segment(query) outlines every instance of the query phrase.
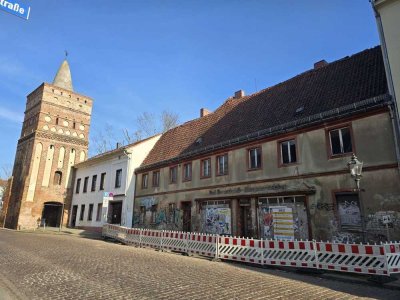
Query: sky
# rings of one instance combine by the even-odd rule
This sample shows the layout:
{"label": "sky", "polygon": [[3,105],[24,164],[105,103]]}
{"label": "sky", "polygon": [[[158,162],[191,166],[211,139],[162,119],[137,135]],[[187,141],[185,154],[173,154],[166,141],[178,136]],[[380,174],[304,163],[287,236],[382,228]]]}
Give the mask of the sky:
{"label": "sky", "polygon": [[125,128],[134,131],[137,125],[136,118],[146,111],[159,116],[164,109],[178,113],[181,123],[199,117],[200,107],[214,110],[236,91],[242,89],[248,94],[283,81],[312,68],[315,62],[324,59],[330,62],[378,45],[379,39],[374,16],[368,0],[297,1],[293,0],[125,0],[73,0],[20,0],[31,5],[31,13],[28,21],[7,13],[0,11],[0,124],[1,131],[0,146],[0,166],[12,166],[23,119],[27,95],[34,90],[43,82],[52,82],[67,50],[75,91],[94,98],[91,125],[91,138],[110,124],[118,134]]}

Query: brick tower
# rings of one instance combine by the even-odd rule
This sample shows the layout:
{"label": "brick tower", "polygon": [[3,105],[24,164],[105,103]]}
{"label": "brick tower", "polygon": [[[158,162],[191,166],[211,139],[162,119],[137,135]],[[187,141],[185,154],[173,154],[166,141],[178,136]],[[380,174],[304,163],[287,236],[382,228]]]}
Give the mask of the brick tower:
{"label": "brick tower", "polygon": [[72,166],[76,163],[85,160],[87,156],[88,144],[92,105],[92,98],[73,92],[72,79],[68,63],[65,59],[59,69],[52,84],[44,83],[27,96],[25,115],[20,137],[17,147],[13,171],[13,181],[5,223],[7,228],[36,228],[39,221],[47,225],[56,227],[61,224],[67,224],[67,217],[70,206],[72,178]]}

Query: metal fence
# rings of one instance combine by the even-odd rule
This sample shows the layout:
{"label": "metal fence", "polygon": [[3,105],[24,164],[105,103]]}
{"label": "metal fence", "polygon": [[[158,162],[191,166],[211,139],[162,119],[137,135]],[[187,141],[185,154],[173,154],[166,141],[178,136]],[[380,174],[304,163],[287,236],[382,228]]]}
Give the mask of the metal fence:
{"label": "metal fence", "polygon": [[305,268],[365,274],[389,276],[400,272],[400,242],[392,242],[378,245],[350,244],[310,241],[263,240],[235,237],[228,237],[210,234],[187,232],[154,230],[135,228],[128,228],[106,223],[103,227],[103,236],[114,239],[126,244],[141,247],[148,247],[166,251],[175,251],[185,253],[189,255],[197,255],[219,259],[230,260],[268,266],[284,266],[300,268]]}

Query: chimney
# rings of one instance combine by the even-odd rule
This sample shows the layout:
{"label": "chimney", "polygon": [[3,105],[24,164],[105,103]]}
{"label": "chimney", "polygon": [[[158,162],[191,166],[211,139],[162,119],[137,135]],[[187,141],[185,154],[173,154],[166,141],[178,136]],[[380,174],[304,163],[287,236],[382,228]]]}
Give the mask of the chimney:
{"label": "chimney", "polygon": [[238,90],[240,91],[236,91],[234,95],[235,100],[236,99],[239,99],[245,96],[245,92],[242,90]]}
{"label": "chimney", "polygon": [[210,111],[209,110],[205,108],[201,108],[200,111],[200,117],[203,117],[208,115],[212,112]]}
{"label": "chimney", "polygon": [[328,65],[327,61],[325,60],[321,60],[315,63],[314,64],[314,69],[318,69],[327,65]]}
{"label": "chimney", "polygon": [[117,142],[116,147],[116,149],[119,149],[121,147],[121,143]]}

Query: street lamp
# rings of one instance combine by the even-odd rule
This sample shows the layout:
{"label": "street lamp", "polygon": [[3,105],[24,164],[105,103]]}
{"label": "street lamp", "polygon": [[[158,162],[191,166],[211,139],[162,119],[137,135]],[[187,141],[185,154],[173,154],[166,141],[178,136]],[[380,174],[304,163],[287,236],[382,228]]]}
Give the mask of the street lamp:
{"label": "street lamp", "polygon": [[351,159],[347,164],[348,167],[350,172],[351,177],[354,178],[354,179],[356,183],[359,200],[360,206],[361,228],[362,234],[362,239],[365,244],[366,240],[366,230],[364,220],[364,209],[363,202],[361,198],[360,181],[362,176],[362,172],[363,162],[359,161],[354,153],[353,152]]}
{"label": "street lamp", "polygon": [[354,153],[353,154],[350,161],[347,163],[350,173],[351,177],[356,181],[356,185],[358,190],[360,189],[360,183],[359,183],[362,176],[361,174],[362,172],[363,162],[359,161]]}

